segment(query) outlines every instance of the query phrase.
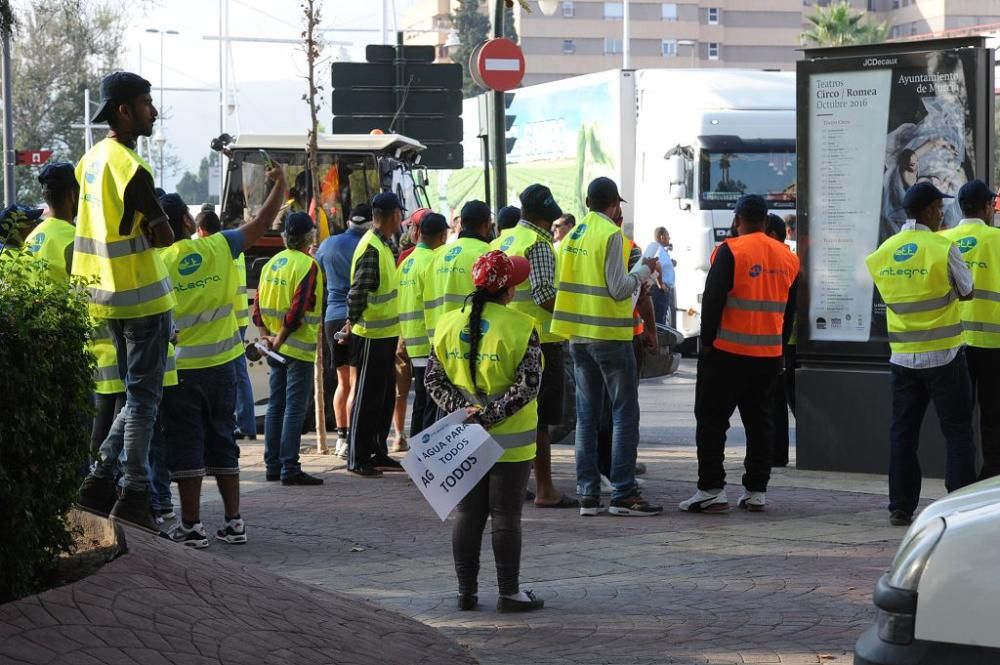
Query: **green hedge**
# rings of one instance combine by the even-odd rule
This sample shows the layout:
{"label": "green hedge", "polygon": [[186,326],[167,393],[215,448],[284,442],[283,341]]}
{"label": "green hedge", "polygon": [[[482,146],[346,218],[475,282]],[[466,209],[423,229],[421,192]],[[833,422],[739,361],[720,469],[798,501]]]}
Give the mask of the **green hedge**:
{"label": "green hedge", "polygon": [[32,592],[62,553],[72,551],[74,539],[63,517],[76,498],[82,472],[89,459],[89,433],[93,409],[92,402],[94,360],[85,345],[93,330],[88,313],[86,292],[78,285],[58,284],[44,278],[44,264],[14,250],[6,250],[0,257],[0,535],[0,603]]}

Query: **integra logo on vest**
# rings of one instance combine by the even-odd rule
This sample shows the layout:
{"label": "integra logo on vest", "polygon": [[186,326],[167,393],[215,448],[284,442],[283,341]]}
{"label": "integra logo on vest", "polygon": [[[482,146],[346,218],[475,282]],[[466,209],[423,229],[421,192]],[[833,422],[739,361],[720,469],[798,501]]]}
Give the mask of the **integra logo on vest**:
{"label": "integra logo on vest", "polygon": [[964,254],[970,251],[976,247],[978,243],[977,238],[970,236],[957,240],[955,244],[957,245],[961,253]]}
{"label": "integra logo on vest", "polygon": [[505,238],[500,248],[501,251],[505,252],[514,244],[515,238],[511,235]]}
{"label": "integra logo on vest", "polygon": [[412,257],[407,259],[403,265],[402,272],[404,274],[408,274],[413,266],[414,260]]}
{"label": "integra logo on vest", "polygon": [[582,237],[585,232],[587,228],[587,224],[578,224],[575,228],[569,237],[573,240],[578,240]]}
{"label": "integra logo on vest", "polygon": [[278,259],[270,269],[275,272],[279,270],[284,267],[288,262],[288,258],[283,257]]}
{"label": "integra logo on vest", "polygon": [[[460,333],[460,340],[465,343],[471,343],[471,331],[468,325]],[[480,319],[480,329],[481,337],[486,334],[490,327],[488,320],[484,319]]]}
{"label": "integra logo on vest", "polygon": [[46,237],[44,233],[38,233],[33,239],[32,244],[28,248],[31,253],[38,253]]}
{"label": "integra logo on vest", "polygon": [[893,257],[896,262],[905,262],[915,256],[918,250],[918,245],[914,243],[908,243],[899,247],[894,253]]}
{"label": "integra logo on vest", "polygon": [[457,246],[450,249],[446,254],[444,258],[445,262],[450,262],[454,260],[462,251],[462,247]]}
{"label": "integra logo on vest", "polygon": [[190,253],[181,258],[178,265],[178,271],[180,275],[187,276],[196,272],[202,264],[203,260],[201,255],[197,253]]}

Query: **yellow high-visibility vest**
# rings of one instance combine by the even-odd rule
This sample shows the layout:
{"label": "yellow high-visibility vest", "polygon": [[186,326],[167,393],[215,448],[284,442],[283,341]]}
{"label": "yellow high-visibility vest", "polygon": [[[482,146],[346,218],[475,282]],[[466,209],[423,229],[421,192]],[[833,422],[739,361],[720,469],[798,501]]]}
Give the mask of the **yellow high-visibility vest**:
{"label": "yellow high-visibility vest", "polygon": [[[270,259],[261,272],[258,294],[262,319],[269,331],[275,334],[282,328],[284,318],[291,304],[297,288],[315,264],[313,257],[298,250],[286,249]],[[322,323],[322,311],[324,288],[323,273],[318,267],[315,288],[315,304],[305,315],[299,328],[289,335],[278,353],[306,362],[315,362],[319,327]]]}
{"label": "yellow high-visibility vest", "polygon": [[[533,319],[527,315],[495,303],[487,303],[483,310],[480,325],[482,336],[479,343],[476,373],[476,385],[478,392],[474,389],[469,363],[469,310],[454,310],[443,315],[438,323],[433,345],[435,354],[451,382],[462,391],[470,402],[482,406],[502,396],[513,383],[517,369],[524,357],[532,331],[536,330]],[[537,400],[533,400],[515,413],[489,429],[490,434],[504,450],[499,462],[519,462],[534,459],[536,451]]]}
{"label": "yellow high-visibility vest", "polygon": [[958,303],[963,327],[963,338],[966,344],[979,348],[1000,348],[1000,229],[981,223],[960,223],[953,228],[942,231],[942,235],[956,244],[972,274],[974,287],[974,299]]}
{"label": "yellow high-visibility vest", "polygon": [[633,337],[633,306],[631,297],[617,302],[609,293],[605,272],[605,263],[609,239],[616,234],[622,234],[622,263],[627,273],[630,247],[619,227],[599,213],[591,212],[562,240],[557,261],[557,294],[552,315],[551,332],[564,338],[577,337],[614,341],[630,341]]}
{"label": "yellow high-visibility vest", "polygon": [[35,257],[46,262],[47,271],[53,281],[64,282],[68,280],[69,275],[65,252],[66,248],[74,244],[76,230],[71,223],[57,218],[49,218],[44,220],[26,237],[24,245]]}
{"label": "yellow high-visibility vest", "polygon": [[435,256],[435,251],[425,246],[419,245],[404,260],[397,270],[397,281],[399,293],[399,311],[400,333],[404,340],[408,355],[412,358],[426,358],[430,352],[430,344],[426,328],[423,298],[424,288],[427,272]]}
{"label": "yellow high-visibility vest", "polygon": [[238,326],[242,328],[249,326],[249,306],[247,290],[246,263],[245,254],[241,253],[239,257],[235,260],[235,265],[238,273],[239,281],[234,300],[234,304]]}
{"label": "yellow high-visibility vest", "polygon": [[365,308],[359,321],[352,321],[352,334],[371,339],[380,339],[398,337],[400,333],[398,310],[398,293],[395,261],[391,249],[377,236],[373,230],[369,230],[363,235],[356,248],[352,258],[351,279],[352,284],[359,260],[370,246],[377,250],[379,262],[379,282],[376,291],[368,294]]}
{"label": "yellow high-visibility vest", "polygon": [[176,299],[165,266],[141,228],[142,215],[137,212],[127,232],[123,234],[120,225],[125,210],[124,201],[125,189],[140,168],[152,172],[151,167],[134,151],[109,137],[94,145],[84,156],[76,167],[76,176],[81,188],[72,269],[72,274],[98,280],[88,288],[91,298],[90,312],[96,319],[119,319],[143,317],[168,311],[176,307]]}
{"label": "yellow high-visibility vest", "polygon": [[897,233],[889,238],[873,253],[866,258],[867,267],[886,305],[889,342],[893,353],[914,353],[949,349],[962,345],[962,326],[958,298],[951,284],[948,273],[948,257],[952,243],[947,237],[927,231],[910,230]]}
{"label": "yellow high-visibility vest", "polygon": [[[563,337],[551,332],[552,313],[535,303],[532,296],[530,280],[526,280],[516,287],[513,301],[509,304],[511,308],[529,315],[537,322],[540,331],[540,339],[542,343],[551,343],[563,341]],[[543,237],[529,227],[520,224],[506,231],[498,238],[491,243],[491,248],[502,251],[510,256],[518,256],[526,258],[527,251],[537,244],[542,243],[552,248],[551,240]]]}
{"label": "yellow high-visibility vest", "polygon": [[428,337],[433,344],[436,324],[443,314],[461,308],[469,294],[475,290],[472,278],[472,267],[477,259],[490,250],[489,244],[474,238],[460,238],[454,242],[438,249],[433,260],[425,275],[423,299],[425,312],[425,323]]}

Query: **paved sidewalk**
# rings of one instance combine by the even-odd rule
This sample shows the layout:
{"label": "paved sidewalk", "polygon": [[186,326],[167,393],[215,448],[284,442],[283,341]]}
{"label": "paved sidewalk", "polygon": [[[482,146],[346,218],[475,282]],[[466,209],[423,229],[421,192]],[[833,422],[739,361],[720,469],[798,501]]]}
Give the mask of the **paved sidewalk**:
{"label": "paved sidewalk", "polygon": [[[324,476],[326,485],[316,488],[285,487],[263,481],[260,441],[244,446],[244,509],[251,544],[240,548],[213,547],[214,551],[312,585],[353,594],[436,627],[466,647],[483,664],[784,663],[850,662],[853,642],[874,617],[869,596],[876,580],[889,564],[904,530],[888,526],[884,477],[776,470],[765,514],[692,515],[678,512],[675,505],[693,491],[696,471],[691,410],[693,375],[688,370],[670,379],[642,384],[643,425],[640,459],[649,465],[645,495],[666,507],[665,515],[648,519],[611,517],[581,518],[575,512],[525,507],[522,582],[546,600],[545,610],[527,615],[498,615],[488,532],[485,538],[479,612],[458,612],[455,608],[455,583],[450,547],[450,524],[441,524],[405,476],[390,473],[378,481],[349,477],[336,457],[304,457],[306,469]],[[560,488],[573,491],[573,449],[557,446],[553,465]],[[742,429],[735,418],[729,480],[739,485]],[[219,518],[217,502],[205,509],[210,526]],[[931,496],[943,493],[939,483],[931,481],[926,488]],[[730,486],[730,501],[734,506],[740,489]]]}

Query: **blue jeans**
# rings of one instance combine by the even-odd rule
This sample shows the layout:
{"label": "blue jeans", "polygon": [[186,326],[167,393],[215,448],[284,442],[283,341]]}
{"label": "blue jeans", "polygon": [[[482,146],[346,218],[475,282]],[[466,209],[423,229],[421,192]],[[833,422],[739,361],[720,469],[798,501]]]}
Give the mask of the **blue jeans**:
{"label": "blue jeans", "polygon": [[131,319],[107,320],[117,352],[118,368],[126,389],[125,405],[117,416],[106,439],[101,446],[94,474],[99,477],[114,479],[116,461],[124,450],[124,483],[127,488],[148,490],[148,457],[161,395],[171,324],[170,311],[159,314]]}
{"label": "blue jeans", "polygon": [[170,484],[170,474],[167,463],[166,444],[161,417],[157,417],[154,432],[150,445],[149,459],[151,494],[151,503],[154,509],[167,510],[173,508]]}
{"label": "blue jeans", "polygon": [[668,321],[668,317],[670,305],[669,287],[667,290],[662,290],[654,284],[650,290],[650,294],[654,309],[654,316],[656,323],[665,323],[672,326],[674,324]]}
{"label": "blue jeans", "polygon": [[916,510],[920,495],[922,475],[917,453],[921,425],[929,402],[934,401],[946,447],[946,469],[945,484],[949,493],[976,481],[972,422],[973,402],[972,387],[964,349],[951,363],[937,368],[914,370],[890,364],[893,399],[889,479],[890,511],[901,510],[912,515]]}
{"label": "blue jeans", "polygon": [[636,493],[635,468],[639,435],[638,378],[632,341],[605,341],[589,343],[572,343],[570,347],[575,367],[577,420],[575,446],[577,477],[577,493],[584,497],[600,497],[600,476],[598,458],[598,430],[601,416],[602,394],[606,389],[611,404],[612,422],[612,462],[610,479],[613,487],[612,499],[624,499]]}
{"label": "blue jeans", "polygon": [[284,478],[300,472],[299,454],[303,424],[309,399],[313,390],[314,364],[286,356],[287,366],[268,357],[270,392],[265,420],[265,441],[264,458],[267,474],[279,473]]}
{"label": "blue jeans", "polygon": [[[236,402],[235,415],[237,428],[245,435],[257,435],[254,397],[245,356],[241,356],[233,360],[236,371]],[[240,336],[242,340],[245,336],[246,326],[240,328]]]}

